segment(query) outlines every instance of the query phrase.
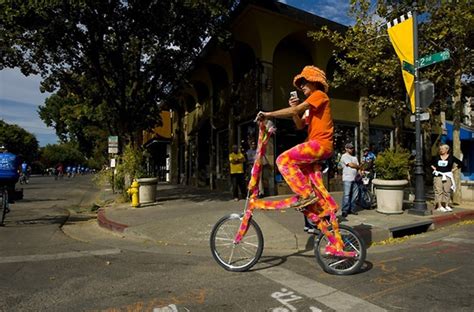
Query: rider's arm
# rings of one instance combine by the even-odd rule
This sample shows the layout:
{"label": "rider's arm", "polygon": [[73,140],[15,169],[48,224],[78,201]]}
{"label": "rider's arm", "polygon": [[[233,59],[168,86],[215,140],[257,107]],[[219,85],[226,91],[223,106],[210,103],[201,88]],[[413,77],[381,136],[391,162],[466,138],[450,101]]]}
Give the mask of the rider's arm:
{"label": "rider's arm", "polygon": [[262,112],[265,117],[271,117],[278,118],[289,117],[298,116],[298,119],[303,114],[305,110],[310,108],[310,104],[306,102],[303,102],[299,104],[294,106],[293,106],[270,112]]}

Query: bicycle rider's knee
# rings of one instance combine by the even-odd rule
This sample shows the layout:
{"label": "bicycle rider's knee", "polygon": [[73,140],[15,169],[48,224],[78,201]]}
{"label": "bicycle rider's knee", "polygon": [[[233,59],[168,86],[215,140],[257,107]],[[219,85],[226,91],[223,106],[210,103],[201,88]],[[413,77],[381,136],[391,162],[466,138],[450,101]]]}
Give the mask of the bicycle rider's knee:
{"label": "bicycle rider's knee", "polygon": [[284,153],[282,154],[281,154],[277,157],[276,162],[277,167],[280,169],[286,165],[287,161],[286,157],[284,157]]}

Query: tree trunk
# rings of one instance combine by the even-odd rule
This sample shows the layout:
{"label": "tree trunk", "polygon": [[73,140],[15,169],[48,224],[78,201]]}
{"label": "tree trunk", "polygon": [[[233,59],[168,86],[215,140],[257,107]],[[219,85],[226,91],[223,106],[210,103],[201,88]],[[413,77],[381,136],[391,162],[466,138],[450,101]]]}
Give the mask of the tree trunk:
{"label": "tree trunk", "polygon": [[[453,155],[460,159],[461,152],[460,130],[463,112],[462,110],[461,93],[462,89],[461,78],[461,70],[457,69],[455,76],[455,86],[454,105],[453,128]],[[453,196],[453,203],[459,204],[462,200],[460,174],[460,170],[456,170],[454,173],[454,178],[456,186],[456,190]]]}
{"label": "tree trunk", "polygon": [[369,135],[370,137],[369,126],[369,116],[367,111],[368,97],[368,92],[366,88],[361,90],[360,97],[358,105],[359,120],[360,134],[360,145],[359,150],[365,147],[369,147],[370,142]]}

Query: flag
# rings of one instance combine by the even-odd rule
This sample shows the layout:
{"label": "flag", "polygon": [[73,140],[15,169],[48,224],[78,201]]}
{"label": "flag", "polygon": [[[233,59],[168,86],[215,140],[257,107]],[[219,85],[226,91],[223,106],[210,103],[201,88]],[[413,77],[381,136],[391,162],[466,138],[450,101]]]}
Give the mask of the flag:
{"label": "flag", "polygon": [[414,74],[403,69],[403,63],[404,61],[414,66],[414,35],[413,18],[411,12],[403,15],[391,22],[387,23],[387,30],[392,44],[401,63],[402,67],[402,74],[406,89],[410,99],[412,113],[415,113],[415,93]]}

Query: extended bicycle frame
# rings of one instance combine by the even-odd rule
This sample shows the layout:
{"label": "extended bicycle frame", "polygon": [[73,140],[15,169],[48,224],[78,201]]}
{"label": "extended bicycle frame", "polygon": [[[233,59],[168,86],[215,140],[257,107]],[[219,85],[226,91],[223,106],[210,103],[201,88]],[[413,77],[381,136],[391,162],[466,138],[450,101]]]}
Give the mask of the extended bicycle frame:
{"label": "extended bicycle frame", "polygon": [[[281,210],[285,209],[298,200],[298,195],[293,196],[282,200],[268,200],[258,199],[259,190],[258,185],[262,170],[262,160],[265,154],[267,145],[270,138],[276,131],[276,129],[271,121],[258,121],[259,129],[259,135],[256,156],[251,173],[251,178],[248,185],[248,192],[242,221],[233,243],[238,244],[247,232],[249,221],[253,214],[253,209],[272,210]],[[339,230],[339,224],[336,216],[337,208],[330,207],[338,207],[334,199],[325,188],[322,180],[321,165],[318,163],[313,163],[302,169],[308,173],[315,193],[319,200],[315,204],[309,205],[306,209],[302,211],[318,228],[328,239],[331,245],[335,246],[338,251],[342,251],[344,245]],[[327,229],[331,224],[333,233]],[[329,221],[325,218],[329,215]]]}

